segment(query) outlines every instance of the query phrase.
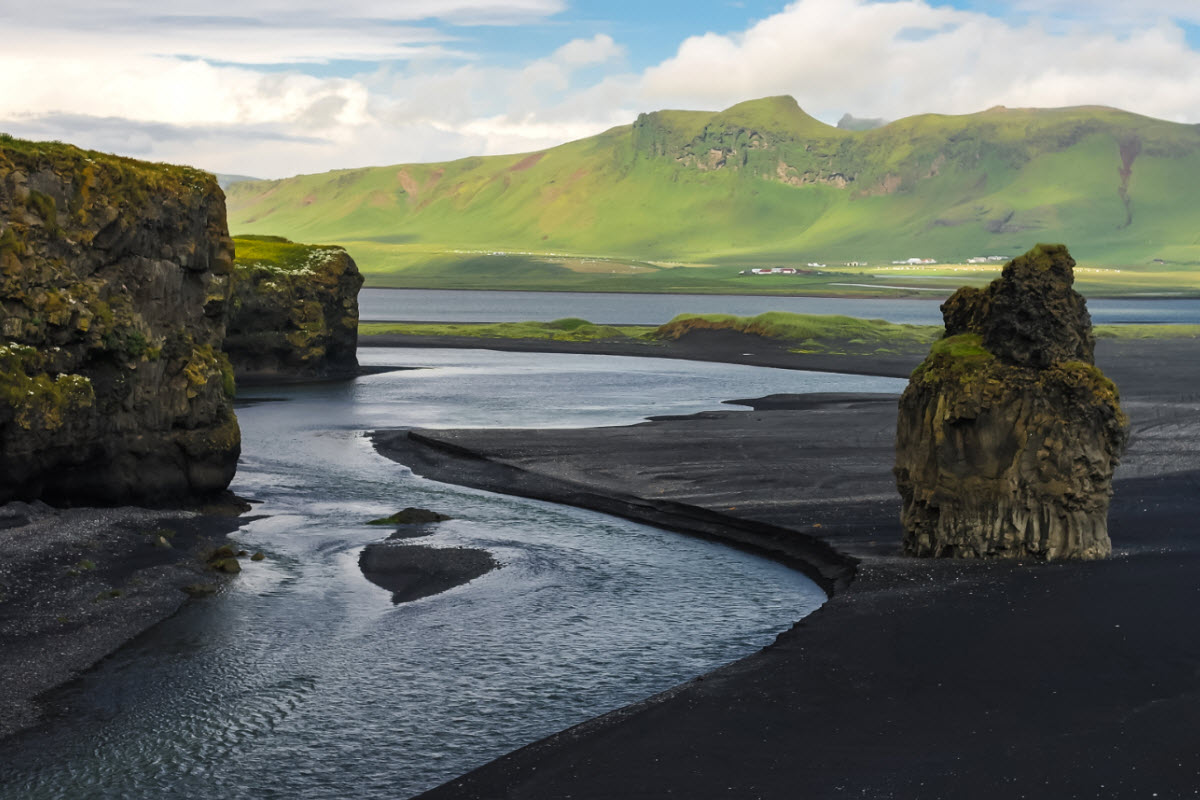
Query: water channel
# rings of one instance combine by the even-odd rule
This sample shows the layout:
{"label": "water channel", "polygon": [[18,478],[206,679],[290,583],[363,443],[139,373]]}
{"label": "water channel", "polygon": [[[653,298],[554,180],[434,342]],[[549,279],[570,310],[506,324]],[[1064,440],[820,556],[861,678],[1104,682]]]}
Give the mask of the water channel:
{"label": "water channel", "polygon": [[[825,599],[815,584],[785,567],[726,547],[580,510],[425,481],[374,452],[363,432],[383,427],[570,427],[635,423],[646,415],[717,409],[723,399],[805,391],[900,391],[903,381],[668,360],[444,350],[363,350],[364,364],[424,369],[385,372],[350,382],[245,391],[242,396],[243,458],[232,489],[255,502],[259,518],[234,535],[245,549],[266,551],[215,598],[193,603],[55,697],[63,716],[0,747],[0,798],[401,798],[417,793],[542,736],[660,691],[759,649]],[[356,563],[361,547],[388,534],[364,522],[413,504],[453,515],[420,544],[487,548],[504,566],[464,586],[410,603],[392,605],[390,594],[364,579]]]}

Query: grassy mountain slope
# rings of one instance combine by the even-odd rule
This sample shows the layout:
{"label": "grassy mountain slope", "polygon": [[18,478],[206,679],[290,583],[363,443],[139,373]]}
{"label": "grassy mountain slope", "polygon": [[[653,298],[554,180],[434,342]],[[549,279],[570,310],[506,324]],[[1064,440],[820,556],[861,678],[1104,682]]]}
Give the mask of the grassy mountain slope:
{"label": "grassy mountain slope", "polygon": [[[491,285],[509,274],[532,286],[570,274],[580,284],[600,283],[600,274],[653,285],[680,281],[662,262],[726,266],[899,259],[917,255],[951,262],[976,255],[1021,253],[1036,241],[1066,241],[1082,262],[1136,267],[1160,259],[1184,268],[1200,263],[1200,204],[1193,199],[1200,180],[1200,126],[1171,123],[1107,108],[996,109],[965,116],[921,115],[860,132],[830,127],[806,114],[789,96],[745,102],[722,112],[663,111],[640,115],[632,125],[535,153],[331,172],[276,181],[240,181],[229,188],[230,226],[237,233],[271,233],[350,246],[366,272],[398,274],[411,285],[437,285],[450,275],[453,285]],[[522,256],[486,257],[490,251],[518,252]]]}

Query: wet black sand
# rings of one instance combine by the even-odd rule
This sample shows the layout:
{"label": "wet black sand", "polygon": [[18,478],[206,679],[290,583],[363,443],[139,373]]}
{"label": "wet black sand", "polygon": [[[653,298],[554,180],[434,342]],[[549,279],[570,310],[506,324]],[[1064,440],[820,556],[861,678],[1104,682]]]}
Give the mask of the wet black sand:
{"label": "wet black sand", "polygon": [[[666,693],[535,743],[426,794],[431,798],[947,798],[1200,797],[1200,365],[1194,341],[1101,342],[1097,361],[1118,382],[1134,425],[1131,448],[1118,472],[1111,516],[1114,557],[1103,562],[1042,565],[915,560],[899,557],[898,501],[891,478],[894,396],[776,396],[756,403],[758,410],[708,413],[626,427],[571,431],[448,431],[378,434],[379,450],[436,479],[581,505],[740,543],[801,566],[833,593],[829,602],[762,652]],[[842,370],[904,375],[920,356],[909,361],[842,357]],[[744,360],[745,343],[710,341],[706,346],[713,360]],[[812,368],[811,360],[775,353],[773,366]]]}
{"label": "wet black sand", "polygon": [[488,338],[461,336],[429,336],[382,334],[359,337],[359,347],[383,347],[485,349],[513,352],[579,353],[605,355],[670,358],[738,363],[755,366],[816,370],[852,374],[890,375],[905,378],[928,350],[927,346],[897,345],[894,353],[873,353],[870,358],[849,358],[839,353],[860,351],[865,345],[848,342],[828,341],[826,346],[832,353],[800,354],[789,352],[789,345],[779,340],[722,331],[696,331],[677,341],[651,341],[634,339],[586,342],[555,341],[542,339]]}
{"label": "wet black sand", "polygon": [[43,709],[38,696],[71,680],[154,625],[175,613],[193,595],[215,590],[228,576],[206,568],[205,555],[226,541],[226,535],[247,521],[236,516],[245,504],[235,500],[203,514],[189,511],[130,507],[55,509],[40,503],[11,503],[0,507],[0,739],[39,722]]}

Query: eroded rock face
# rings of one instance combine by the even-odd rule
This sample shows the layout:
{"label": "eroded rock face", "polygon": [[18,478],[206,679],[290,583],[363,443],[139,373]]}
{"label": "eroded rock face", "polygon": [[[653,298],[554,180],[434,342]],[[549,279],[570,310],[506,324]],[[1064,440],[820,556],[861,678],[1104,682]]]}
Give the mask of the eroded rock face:
{"label": "eroded rock face", "polygon": [[1095,343],[1085,299],[1072,288],[1074,261],[1063,245],[1039,245],[1027,254],[1011,261],[1004,267],[1001,277],[984,289],[962,287],[941,306],[948,336],[970,333],[980,334],[987,349],[1005,362],[1042,369],[1062,360],[1093,364]]}
{"label": "eroded rock face", "polygon": [[5,137],[0,146],[0,501],[41,499],[63,505],[174,504],[202,499],[223,490],[234,475],[241,438],[232,407],[233,373],[221,349],[234,250],[226,229],[224,196],[211,175],[189,168],[139,162],[57,144],[24,142]]}
{"label": "eroded rock face", "polygon": [[353,259],[340,247],[296,244],[280,237],[240,237],[234,240],[237,248],[232,297],[225,346],[239,379],[320,378],[351,376],[357,373],[358,293],[364,281]]}
{"label": "eroded rock face", "polygon": [[1110,554],[1107,518],[1113,471],[1125,446],[1128,422],[1119,405],[1117,389],[1093,364],[1094,339],[1084,299],[1072,289],[1074,261],[1062,245],[1040,245],[1006,265],[1001,276],[985,289],[960,288],[942,307],[947,333],[913,375],[899,403],[895,476],[903,499],[904,553],[919,556],[1094,559]]}

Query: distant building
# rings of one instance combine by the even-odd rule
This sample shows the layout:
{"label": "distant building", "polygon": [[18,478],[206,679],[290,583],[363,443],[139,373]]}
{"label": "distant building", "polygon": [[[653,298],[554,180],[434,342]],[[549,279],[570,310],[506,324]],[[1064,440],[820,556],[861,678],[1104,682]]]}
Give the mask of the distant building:
{"label": "distant building", "polygon": [[745,275],[769,275],[773,274],[786,275],[796,275],[800,271],[794,267],[771,267],[769,268],[751,268],[747,270],[743,270],[738,274]]}

